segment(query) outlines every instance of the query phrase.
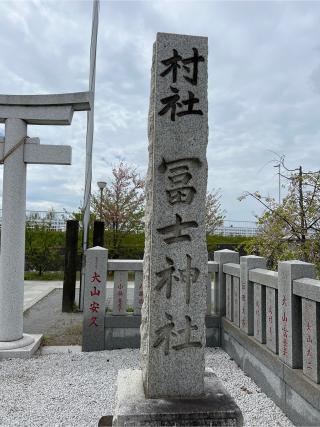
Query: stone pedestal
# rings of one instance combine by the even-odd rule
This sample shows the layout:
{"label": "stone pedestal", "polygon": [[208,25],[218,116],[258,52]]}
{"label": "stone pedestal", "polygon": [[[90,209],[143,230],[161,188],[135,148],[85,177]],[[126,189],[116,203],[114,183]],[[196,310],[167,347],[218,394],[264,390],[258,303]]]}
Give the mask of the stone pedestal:
{"label": "stone pedestal", "polygon": [[0,342],[0,360],[12,358],[19,358],[26,359],[31,357],[38,349],[41,343],[42,335],[35,335],[23,334],[22,338],[18,340],[9,342]]}
{"label": "stone pedestal", "polygon": [[[112,426],[214,426],[239,426],[243,425],[243,418],[240,410],[233,399],[223,386],[221,382],[215,375],[210,373],[205,376],[203,396],[195,398],[175,399],[146,399],[143,387],[142,374],[142,370],[120,370],[118,375],[117,404],[113,418]],[[110,425],[110,417],[104,417],[99,421],[99,426],[105,426]]]}

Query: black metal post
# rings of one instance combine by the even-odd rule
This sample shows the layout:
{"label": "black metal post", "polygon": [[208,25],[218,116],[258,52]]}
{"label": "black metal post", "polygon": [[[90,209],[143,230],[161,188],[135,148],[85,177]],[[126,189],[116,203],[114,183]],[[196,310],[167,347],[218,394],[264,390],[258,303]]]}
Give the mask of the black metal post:
{"label": "black metal post", "polygon": [[76,279],[77,261],[78,240],[79,226],[79,221],[75,220],[68,220],[66,230],[65,258],[65,265],[63,287],[62,312],[72,312],[74,304],[75,298]]}
{"label": "black metal post", "polygon": [[104,247],[104,225],[105,225],[104,221],[94,221],[93,238],[93,247],[98,246]]}

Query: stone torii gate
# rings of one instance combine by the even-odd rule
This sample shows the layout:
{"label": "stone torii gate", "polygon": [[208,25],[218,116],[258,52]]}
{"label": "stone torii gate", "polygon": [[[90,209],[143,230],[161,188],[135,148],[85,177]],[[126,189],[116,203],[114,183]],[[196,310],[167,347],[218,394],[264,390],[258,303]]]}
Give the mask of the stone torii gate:
{"label": "stone torii gate", "polygon": [[92,92],[80,92],[80,93],[45,95],[0,95],[0,122],[5,124],[5,137],[4,142],[0,142],[0,162],[4,164],[3,183],[0,270],[0,358],[11,357],[28,357],[38,348],[41,336],[34,336],[23,334],[24,271],[25,251],[26,176],[26,164],[50,164],[71,165],[71,147],[60,145],[41,145],[38,138],[27,138],[27,124],[42,125],[70,125],[74,111],[89,111],[92,104]]}

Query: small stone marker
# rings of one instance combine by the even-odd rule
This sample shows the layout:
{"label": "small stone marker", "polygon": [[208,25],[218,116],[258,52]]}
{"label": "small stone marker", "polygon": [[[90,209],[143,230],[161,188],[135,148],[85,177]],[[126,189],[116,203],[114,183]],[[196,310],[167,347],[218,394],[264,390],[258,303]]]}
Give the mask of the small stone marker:
{"label": "small stone marker", "polygon": [[82,351],[95,351],[104,350],[105,334],[104,325],[106,306],[106,286],[107,272],[108,250],[97,245],[96,247],[88,249],[85,254],[85,272],[84,295],[83,326]]}
{"label": "small stone marker", "polygon": [[128,271],[115,271],[114,276],[114,280],[113,303],[113,308],[112,315],[125,315],[127,312],[127,298],[128,276]]}
{"label": "small stone marker", "polygon": [[231,275],[227,274],[226,275],[226,316],[231,322],[233,319],[233,308],[232,289],[232,284],[233,278]]}
{"label": "small stone marker", "polygon": [[252,255],[240,257],[240,328],[249,335],[254,335],[254,314],[252,309],[254,302],[254,294],[253,283],[249,279],[249,270],[257,268],[266,268],[266,260],[262,257]]}
{"label": "small stone marker", "polygon": [[146,229],[150,231],[146,235],[144,269],[149,273],[145,275],[144,288],[145,300],[142,311],[142,360],[145,392],[147,397],[168,397],[197,396],[204,392],[204,368],[206,289],[208,270],[208,259],[205,236],[205,207],[207,176],[206,152],[208,135],[207,114],[207,38],[158,33],[153,68],[152,90],[149,118],[149,169],[147,179],[147,192]]}
{"label": "small stone marker", "polygon": [[265,286],[255,283],[254,284],[254,337],[261,343],[266,343],[266,326],[265,319],[266,321],[265,313],[266,307]]}
{"label": "small stone marker", "polygon": [[240,281],[239,277],[234,276],[233,279],[233,321],[235,324],[235,325],[239,327],[240,325],[240,318],[239,313],[240,309],[239,304],[239,295]]}
{"label": "small stone marker", "polygon": [[147,199],[145,218],[145,246],[141,335],[141,354],[142,370],[120,371],[118,375],[118,398],[113,425],[242,425],[242,416],[240,410],[215,377],[205,379],[204,355],[206,334],[205,319],[207,308],[208,259],[205,228],[205,208],[207,177],[206,149],[208,140],[207,71],[208,52],[207,38],[163,33],[158,33],[154,47],[149,118],[149,164],[146,189]]}
{"label": "small stone marker", "polygon": [[314,301],[308,299],[302,298],[302,329],[303,351],[303,373],[317,383],[320,382],[320,362],[318,357],[320,346],[320,331],[319,327],[320,317],[320,302]]}
{"label": "small stone marker", "polygon": [[135,272],[134,291],[134,314],[136,315],[140,315],[141,313],[141,309],[143,302],[143,274],[140,270]]}
{"label": "small stone marker", "polygon": [[265,322],[266,324],[266,345],[269,349],[275,353],[278,353],[278,307],[277,302],[278,294],[277,296],[278,290],[268,287],[266,289],[266,314],[265,312],[266,318]]}
{"label": "small stone marker", "polygon": [[314,278],[315,274],[315,269],[313,264],[308,263],[296,260],[291,261],[285,261],[279,262],[278,275],[278,314],[279,336],[279,358],[292,368],[302,368],[302,338],[301,315],[301,299],[293,294],[293,280],[307,277]]}

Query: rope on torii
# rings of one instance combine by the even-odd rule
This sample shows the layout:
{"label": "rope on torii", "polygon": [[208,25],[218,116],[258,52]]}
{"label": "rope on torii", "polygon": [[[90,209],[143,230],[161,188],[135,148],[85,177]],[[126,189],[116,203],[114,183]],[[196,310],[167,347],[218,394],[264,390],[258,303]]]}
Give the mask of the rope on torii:
{"label": "rope on torii", "polygon": [[[96,56],[97,40],[99,17],[99,0],[93,0],[92,25],[90,55],[89,91],[92,93],[93,99],[91,110],[87,112],[87,123],[86,146],[85,184],[83,207],[83,255],[88,247],[88,236],[90,217],[91,186],[92,176],[92,152],[94,128],[94,109],[95,87],[96,63]],[[79,303],[80,310],[83,308],[83,294],[84,272],[84,266],[83,264],[81,275],[81,285]]]}

